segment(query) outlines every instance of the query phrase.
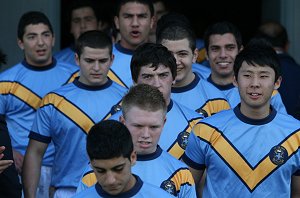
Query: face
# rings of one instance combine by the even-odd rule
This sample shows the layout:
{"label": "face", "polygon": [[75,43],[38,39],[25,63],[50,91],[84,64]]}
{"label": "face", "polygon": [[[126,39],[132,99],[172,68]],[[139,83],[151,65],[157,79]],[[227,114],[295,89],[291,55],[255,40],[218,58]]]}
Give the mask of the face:
{"label": "face", "polygon": [[211,67],[212,73],[216,78],[223,78],[232,77],[233,75],[233,67],[235,58],[239,51],[238,48],[237,43],[233,34],[229,33],[228,33],[221,35],[219,34],[211,35],[209,39],[209,45],[207,55],[207,57],[209,61]]}
{"label": "face", "polygon": [[153,24],[153,18],[147,5],[142,4],[134,2],[128,2],[121,7],[120,12],[118,17],[115,17],[115,24],[117,29],[119,29],[121,35],[121,39],[120,44],[124,47],[128,49],[134,50],[137,46],[148,41],[149,34]]}
{"label": "face", "polygon": [[245,62],[243,62],[241,67],[238,73],[238,79],[234,79],[234,84],[238,87],[241,99],[241,109],[242,113],[251,117],[251,112],[255,112],[259,111],[268,113],[263,117],[266,117],[269,113],[270,103],[270,99],[272,95],[273,90],[279,88],[281,81],[280,77],[275,83],[275,71],[270,67],[266,66],[262,67],[258,65],[253,66],[249,65]]}
{"label": "face", "polygon": [[81,34],[87,31],[92,30],[96,30],[98,25],[96,16],[92,8],[88,7],[84,7],[82,8],[76,9],[72,11],[71,22],[71,31],[70,29],[71,34],[73,34],[75,40],[77,40]]}
{"label": "face", "polygon": [[123,116],[121,116],[120,121],[127,126],[131,134],[133,140],[134,146],[135,151],[136,150],[137,154],[150,154],[156,152],[157,146],[166,118],[163,110],[154,111],[150,111],[144,110],[138,107],[134,106]]}
{"label": "face", "polygon": [[170,40],[162,40],[161,44],[168,48],[168,50],[172,52],[176,60],[177,68],[177,72],[176,81],[174,87],[180,87],[185,86],[192,82],[194,78],[194,75],[192,71],[192,64],[196,61],[197,55],[197,49],[193,52],[189,46],[189,44],[188,39],[181,39],[183,40],[178,40],[174,41]]}
{"label": "face", "polygon": [[148,65],[149,66],[145,66],[141,67],[141,69],[137,79],[137,84],[141,84],[142,83],[146,84],[151,85],[158,88],[161,92],[162,93],[167,104],[171,103],[170,102],[170,98],[171,88],[174,81],[173,80],[172,74],[170,68],[167,67],[163,65],[159,65],[159,66],[156,70]]}
{"label": "face", "polygon": [[99,49],[87,47],[84,47],[83,51],[80,57],[79,58],[77,54],[75,54],[76,61],[77,63],[80,67],[80,74],[79,81],[87,85],[93,86],[97,86],[105,84],[107,81],[107,74],[112,64],[113,60],[114,57],[109,54],[109,48]]}
{"label": "face", "polygon": [[42,23],[38,23],[40,24],[32,25],[32,24],[25,27],[25,29],[23,37],[23,42],[22,40],[18,40],[18,44],[20,48],[24,51],[24,55],[26,59],[26,60],[30,65],[37,66],[45,66],[51,64],[52,60],[52,48],[54,45],[54,41],[55,43],[54,37],[50,30],[48,26]]}
{"label": "face", "polygon": [[131,173],[131,166],[135,165],[136,159],[136,154],[133,152],[131,155],[131,162],[128,158],[120,157],[104,160],[97,160],[95,159],[91,161],[91,164],[96,176],[98,182],[104,191],[111,195],[117,195],[121,193],[125,192],[129,190],[134,186],[135,182],[134,176]]}

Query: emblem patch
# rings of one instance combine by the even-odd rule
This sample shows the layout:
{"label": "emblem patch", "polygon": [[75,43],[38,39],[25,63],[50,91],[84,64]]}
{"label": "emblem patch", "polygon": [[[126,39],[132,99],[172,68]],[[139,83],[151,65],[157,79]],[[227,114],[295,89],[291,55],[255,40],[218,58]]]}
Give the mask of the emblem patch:
{"label": "emblem patch", "polygon": [[180,133],[179,134],[177,138],[177,141],[180,147],[185,150],[188,142],[189,133],[185,131],[184,131]]}
{"label": "emblem patch", "polygon": [[270,151],[269,156],[271,161],[276,165],[280,165],[286,162],[288,158],[288,154],[286,149],[284,147],[280,146],[274,146]]}
{"label": "emblem patch", "polygon": [[160,187],[161,188],[168,192],[169,193],[175,196],[177,196],[177,194],[175,184],[174,182],[169,180],[164,180],[166,181],[163,181]]}
{"label": "emblem patch", "polygon": [[117,104],[113,106],[112,105],[111,113],[112,115],[118,112],[119,111],[123,110],[122,109],[121,105]]}

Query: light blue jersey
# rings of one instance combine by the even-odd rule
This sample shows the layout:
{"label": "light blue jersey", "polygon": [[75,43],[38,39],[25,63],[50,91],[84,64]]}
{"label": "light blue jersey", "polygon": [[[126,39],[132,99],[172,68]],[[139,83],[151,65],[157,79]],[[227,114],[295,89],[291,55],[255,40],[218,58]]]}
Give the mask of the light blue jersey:
{"label": "light blue jersey", "polygon": [[201,114],[205,117],[207,117],[226,109],[230,109],[230,106],[226,99],[226,96],[218,89],[210,83],[205,80],[200,78],[196,73],[195,78],[189,85],[182,87],[172,87],[171,92],[171,97],[172,99]]}
{"label": "light blue jersey", "polygon": [[233,109],[223,111],[208,118],[204,119],[194,127],[193,132],[189,137],[189,141],[183,159],[189,166],[195,169],[201,169],[206,168],[206,179],[203,193],[203,197],[286,197],[290,197],[291,179],[292,175],[300,175],[300,155],[299,151],[300,143],[300,122],[287,114],[278,113],[273,107],[269,116],[263,119],[256,120],[245,117],[240,111],[238,106]]}
{"label": "light blue jersey", "polygon": [[74,47],[72,46],[70,47],[68,47],[63,49],[55,54],[54,57],[58,60],[62,62],[64,62],[74,65],[78,67],[78,66],[75,60],[75,54]]}
{"label": "light blue jersey", "polygon": [[57,188],[62,187],[77,187],[77,186],[86,163],[88,159],[86,151],[86,135],[92,126],[99,121],[107,119],[110,115],[109,113],[112,106],[120,101],[127,90],[110,80],[102,86],[88,86],[79,82],[77,77],[73,83],[70,83],[50,93],[43,98],[42,104],[38,111],[29,137],[37,141],[48,143],[52,140],[55,146],[55,158],[53,165],[52,186]]}
{"label": "light blue jersey", "polygon": [[[10,135],[13,149],[14,149],[24,155],[29,141],[28,135],[31,129],[34,117],[43,97],[49,92],[60,87],[71,79],[73,75],[79,69],[66,63],[58,62],[53,57],[52,64],[42,67],[36,67],[28,64],[25,60],[5,71],[0,74],[0,114],[5,116],[5,117]],[[44,157],[43,165],[51,167],[53,158],[48,151],[54,148],[51,143]]]}
{"label": "light blue jersey", "polygon": [[128,191],[114,196],[109,194],[104,191],[98,183],[91,187],[74,196],[74,198],[117,198],[115,197],[122,198],[132,198],[130,197],[139,198],[154,197],[157,198],[170,198],[174,197],[158,187],[155,186],[142,181],[138,176],[134,175],[136,179],[136,182],[133,188]]}
{"label": "light blue jersey", "polygon": [[[148,183],[152,184],[163,189],[176,197],[181,198],[196,198],[196,194],[194,181],[191,173],[186,165],[180,161],[176,159],[158,146],[158,147],[155,153],[144,155],[137,155],[137,159],[136,163],[132,168],[132,172],[140,177],[144,181]],[[95,175],[89,164],[84,173],[80,183],[76,191],[79,192],[93,185],[97,182]]]}
{"label": "light blue jersey", "polygon": [[[177,102],[173,100],[170,100],[170,104],[168,106],[167,119],[160,137],[159,144],[161,148],[169,153],[177,159],[180,159],[183,154],[188,141],[188,137],[193,127],[199,120],[203,118],[203,116]],[[121,107],[116,105],[113,109],[117,109],[120,111],[115,112],[111,111],[113,115],[109,118],[115,120],[119,120],[119,118],[122,114],[120,110]]]}
{"label": "light blue jersey", "polygon": [[211,73],[211,69],[208,67],[204,65],[197,63],[193,63],[192,66],[192,71],[196,73],[201,79],[207,79]]}
{"label": "light blue jersey", "polygon": [[[207,79],[208,82],[212,84],[224,93],[231,107],[232,108],[236,107],[240,102],[240,97],[239,93],[238,88],[233,85],[234,84],[229,84],[224,86],[215,84],[213,81],[212,81],[211,76]],[[280,93],[276,90],[274,90],[272,94],[271,101],[271,105],[279,112],[287,114],[287,112],[282,100],[281,97]]]}
{"label": "light blue jersey", "polygon": [[116,82],[120,81],[121,82],[122,82],[124,86],[128,88],[132,86],[133,85],[133,81],[131,75],[130,64],[133,53],[133,52],[134,51],[123,48],[119,43],[116,43],[113,47],[113,53],[115,57],[112,65],[110,69],[110,70],[114,75],[114,77],[110,76],[110,78]]}

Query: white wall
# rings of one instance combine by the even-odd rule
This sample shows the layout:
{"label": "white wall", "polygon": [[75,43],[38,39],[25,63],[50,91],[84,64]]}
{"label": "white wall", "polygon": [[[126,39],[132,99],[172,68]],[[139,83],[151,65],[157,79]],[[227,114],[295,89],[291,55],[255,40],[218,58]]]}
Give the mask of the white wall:
{"label": "white wall", "polygon": [[41,11],[45,13],[49,18],[53,26],[56,38],[56,42],[54,50],[59,49],[60,33],[60,0],[2,0],[0,4],[0,23],[1,31],[0,36],[0,47],[5,54],[7,54],[7,64],[3,66],[0,70],[1,71],[19,62],[23,59],[23,55],[20,49],[17,44],[17,27],[19,19],[23,13],[33,10],[37,11]]}

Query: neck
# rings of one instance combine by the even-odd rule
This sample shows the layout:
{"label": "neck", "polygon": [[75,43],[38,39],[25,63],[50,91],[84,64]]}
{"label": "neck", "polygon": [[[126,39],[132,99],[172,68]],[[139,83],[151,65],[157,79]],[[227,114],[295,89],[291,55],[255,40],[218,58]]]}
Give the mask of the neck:
{"label": "neck", "polygon": [[227,76],[222,76],[216,75],[212,73],[211,74],[211,78],[214,83],[218,85],[227,85],[233,83],[234,76],[232,75],[234,74]]}

